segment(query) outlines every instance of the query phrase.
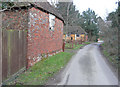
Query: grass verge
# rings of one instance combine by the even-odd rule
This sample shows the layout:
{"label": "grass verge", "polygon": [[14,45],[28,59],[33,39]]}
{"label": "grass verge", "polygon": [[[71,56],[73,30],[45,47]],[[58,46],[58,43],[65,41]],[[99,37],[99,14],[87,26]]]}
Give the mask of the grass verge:
{"label": "grass verge", "polygon": [[72,49],[76,50],[85,45],[81,44],[79,45],[77,45]]}
{"label": "grass verge", "polygon": [[84,42],[81,44],[70,43],[66,43],[65,45],[65,49],[77,50],[78,49],[83,46],[90,44],[92,43],[90,42]]}
{"label": "grass verge", "polygon": [[85,45],[91,44],[91,42],[84,42]]}
{"label": "grass verge", "polygon": [[45,58],[39,62],[37,63],[32,67],[24,73],[19,76],[14,82],[9,83],[11,86],[11,84],[14,85],[22,85],[20,84],[25,85],[44,85],[47,80],[52,76],[53,76],[54,73],[56,73],[62,68],[66,65],[71,58],[73,54],[66,52],[62,52],[57,54],[54,56],[50,56],[52,57]]}
{"label": "grass verge", "polygon": [[115,66],[117,69],[118,65],[118,60],[116,55],[111,55],[105,48],[104,44],[100,45],[102,46],[102,51],[103,55],[107,58],[109,62],[111,62],[113,66]]}

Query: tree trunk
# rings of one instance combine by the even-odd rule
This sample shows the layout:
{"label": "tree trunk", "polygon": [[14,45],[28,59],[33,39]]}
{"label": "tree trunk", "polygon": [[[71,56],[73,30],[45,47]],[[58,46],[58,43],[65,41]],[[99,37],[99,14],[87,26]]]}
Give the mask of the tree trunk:
{"label": "tree trunk", "polygon": [[[71,3],[68,3],[68,6],[67,6],[67,20],[66,20],[66,31],[65,32],[67,32],[68,29],[68,16],[69,16],[69,8],[70,8],[70,5]],[[66,41],[66,35],[65,35],[65,41]],[[68,34],[66,33],[66,34]]]}
{"label": "tree trunk", "polygon": [[89,35],[89,41],[91,41],[92,35],[91,37],[91,32],[90,30],[88,37]]}

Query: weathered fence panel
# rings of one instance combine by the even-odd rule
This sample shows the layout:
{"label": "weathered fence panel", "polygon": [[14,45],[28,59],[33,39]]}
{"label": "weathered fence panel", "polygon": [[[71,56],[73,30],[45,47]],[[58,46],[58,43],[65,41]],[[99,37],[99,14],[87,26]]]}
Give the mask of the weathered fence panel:
{"label": "weathered fence panel", "polygon": [[2,51],[3,56],[2,57],[2,67],[3,65],[2,70],[2,74],[3,78],[2,76],[3,80],[4,80],[8,78],[12,75],[14,74],[23,68],[26,67],[26,49],[27,51],[26,46],[27,46],[26,41],[27,35],[26,31],[20,30],[3,30],[2,40],[3,42],[2,41],[3,46]]}
{"label": "weathered fence panel", "polygon": [[8,56],[8,52],[7,47],[8,49],[7,44],[7,36],[8,38],[7,33],[4,29],[4,32],[2,32],[2,39],[5,39],[3,40],[2,41],[2,45],[3,43],[2,48],[2,78],[7,78],[8,66],[7,68],[8,64],[7,62],[8,60],[7,61]]}

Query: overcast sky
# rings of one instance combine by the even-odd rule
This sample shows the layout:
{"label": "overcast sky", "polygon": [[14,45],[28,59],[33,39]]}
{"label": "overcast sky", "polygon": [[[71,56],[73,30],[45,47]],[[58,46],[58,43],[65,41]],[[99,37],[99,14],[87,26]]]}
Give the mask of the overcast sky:
{"label": "overcast sky", "polygon": [[104,20],[108,14],[109,13],[113,11],[115,11],[116,7],[117,9],[117,4],[115,3],[119,0],[73,0],[73,1],[76,6],[77,10],[81,11],[79,12],[81,13],[87,9],[90,8],[95,11],[95,13],[99,16],[101,16]]}

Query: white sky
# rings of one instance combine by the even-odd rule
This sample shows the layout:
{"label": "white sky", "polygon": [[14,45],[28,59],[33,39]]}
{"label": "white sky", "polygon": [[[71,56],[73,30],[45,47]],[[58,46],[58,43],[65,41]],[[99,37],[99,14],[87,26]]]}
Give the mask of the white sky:
{"label": "white sky", "polygon": [[95,13],[99,16],[101,16],[104,20],[108,14],[109,13],[113,11],[115,11],[116,7],[117,9],[117,4],[115,3],[119,0],[73,0],[74,4],[76,5],[76,9],[80,11],[81,14],[82,12],[88,10],[86,9],[90,8],[95,11]]}

